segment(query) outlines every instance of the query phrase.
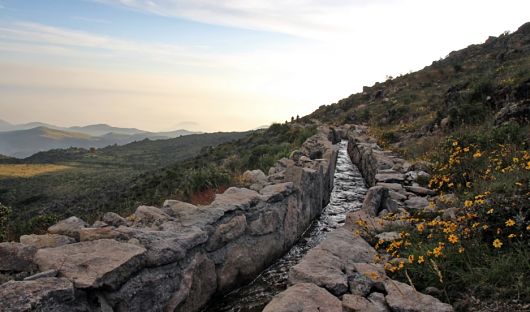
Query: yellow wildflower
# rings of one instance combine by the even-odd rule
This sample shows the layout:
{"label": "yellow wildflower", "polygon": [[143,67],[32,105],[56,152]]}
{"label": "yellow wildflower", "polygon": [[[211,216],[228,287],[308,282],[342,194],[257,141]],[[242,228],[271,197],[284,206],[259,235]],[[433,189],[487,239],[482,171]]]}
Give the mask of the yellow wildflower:
{"label": "yellow wildflower", "polygon": [[503,244],[499,239],[495,239],[493,242],[493,246],[496,248],[501,248]]}
{"label": "yellow wildflower", "polygon": [[450,243],[455,244],[457,243],[459,239],[458,238],[456,235],[452,234],[450,236],[449,234],[448,240]]}
{"label": "yellow wildflower", "polygon": [[516,235],[512,233],[513,234],[509,234],[508,237],[508,238],[512,238],[516,237]]}
{"label": "yellow wildflower", "polygon": [[421,264],[425,262],[424,256],[419,256],[417,262],[419,263],[417,264]]}
{"label": "yellow wildflower", "polygon": [[471,207],[472,205],[473,207],[473,201],[469,200],[467,200],[464,202],[464,206],[467,208]]}
{"label": "yellow wildflower", "polygon": [[422,223],[418,224],[417,225],[417,229],[419,233],[420,231],[420,233],[424,231],[425,225]]}
{"label": "yellow wildflower", "polygon": [[483,230],[487,230],[489,227],[489,225],[486,225],[486,224],[482,226]]}
{"label": "yellow wildflower", "polygon": [[408,256],[408,260],[411,264],[412,263],[414,262],[414,255],[410,255]]}
{"label": "yellow wildflower", "polygon": [[488,210],[487,213],[488,214],[492,214],[494,211],[494,209],[492,208]]}
{"label": "yellow wildflower", "polygon": [[505,224],[507,227],[511,227],[511,226],[515,225],[515,221],[512,219],[508,219],[505,223]]}
{"label": "yellow wildflower", "polygon": [[478,149],[473,155],[474,158],[480,158],[482,155],[480,151]]}
{"label": "yellow wildflower", "polygon": [[458,250],[459,253],[463,253],[465,250],[465,248],[464,247],[460,247]]}
{"label": "yellow wildflower", "polygon": [[440,247],[435,247],[433,250],[433,254],[436,256],[434,257],[438,257],[442,255],[442,251],[443,247],[439,246]]}
{"label": "yellow wildflower", "polygon": [[452,145],[455,146],[459,145],[458,144],[458,142],[457,141],[453,141]]}

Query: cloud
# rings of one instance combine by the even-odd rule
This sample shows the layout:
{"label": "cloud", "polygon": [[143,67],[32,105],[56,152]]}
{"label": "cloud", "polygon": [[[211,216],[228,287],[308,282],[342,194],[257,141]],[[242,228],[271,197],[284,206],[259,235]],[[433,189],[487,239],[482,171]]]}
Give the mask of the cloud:
{"label": "cloud", "polygon": [[354,1],[340,0],[325,1],[311,0],[293,0],[289,1],[281,0],[260,1],[256,0],[189,0],[93,0],[98,2],[163,16],[177,17],[205,23],[240,28],[275,32],[310,38],[325,38],[331,34],[352,32],[351,21],[360,18],[365,10],[372,8],[377,8],[383,5],[390,6],[398,0],[358,0]]}
{"label": "cloud", "polygon": [[123,60],[125,58],[135,60],[148,61],[166,64],[205,67],[214,67],[218,65],[215,61],[216,56],[199,46],[189,46],[159,43],[150,43],[128,40],[109,36],[62,28],[37,23],[21,22],[0,25],[0,50],[6,51],[37,54],[46,53],[52,55],[85,57],[93,59],[112,58]]}

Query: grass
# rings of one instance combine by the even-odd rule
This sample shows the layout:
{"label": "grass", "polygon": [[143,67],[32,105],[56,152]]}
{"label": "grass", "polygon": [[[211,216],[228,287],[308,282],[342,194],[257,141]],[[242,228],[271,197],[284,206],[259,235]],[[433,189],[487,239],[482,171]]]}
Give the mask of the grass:
{"label": "grass", "polygon": [[0,179],[5,178],[27,178],[39,175],[61,171],[67,170],[73,168],[68,166],[63,165],[47,164],[0,164]]}

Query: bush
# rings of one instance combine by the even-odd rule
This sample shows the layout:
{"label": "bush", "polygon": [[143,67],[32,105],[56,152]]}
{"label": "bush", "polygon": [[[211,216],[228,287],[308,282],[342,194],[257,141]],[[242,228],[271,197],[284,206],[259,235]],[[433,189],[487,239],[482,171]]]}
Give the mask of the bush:
{"label": "bush", "polygon": [[11,212],[10,208],[0,203],[0,242],[6,240],[8,232],[8,223]]}

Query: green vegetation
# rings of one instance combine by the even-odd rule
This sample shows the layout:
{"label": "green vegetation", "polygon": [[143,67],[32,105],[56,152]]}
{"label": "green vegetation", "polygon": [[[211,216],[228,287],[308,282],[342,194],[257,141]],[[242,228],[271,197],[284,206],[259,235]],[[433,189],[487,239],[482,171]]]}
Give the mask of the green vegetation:
{"label": "green vegetation", "polygon": [[316,133],[316,127],[293,123],[294,124],[274,124],[269,129],[243,133],[219,133],[184,136],[175,139],[154,141],[146,140],[122,146],[112,146],[95,150],[76,148],[38,153],[24,160],[6,160],[8,168],[13,168],[13,161],[18,165],[37,164],[41,166],[69,166],[68,170],[51,172],[24,178],[14,177],[0,179],[0,201],[13,208],[7,227],[7,239],[17,239],[21,234],[43,232],[47,227],[62,218],[75,215],[92,222],[108,210],[126,215],[132,213],[136,207],[142,204],[159,205],[166,199],[173,198],[189,201],[195,193],[237,184],[240,175],[247,169],[261,169],[266,172],[278,159],[288,156],[291,151],[299,146],[310,136]]}

